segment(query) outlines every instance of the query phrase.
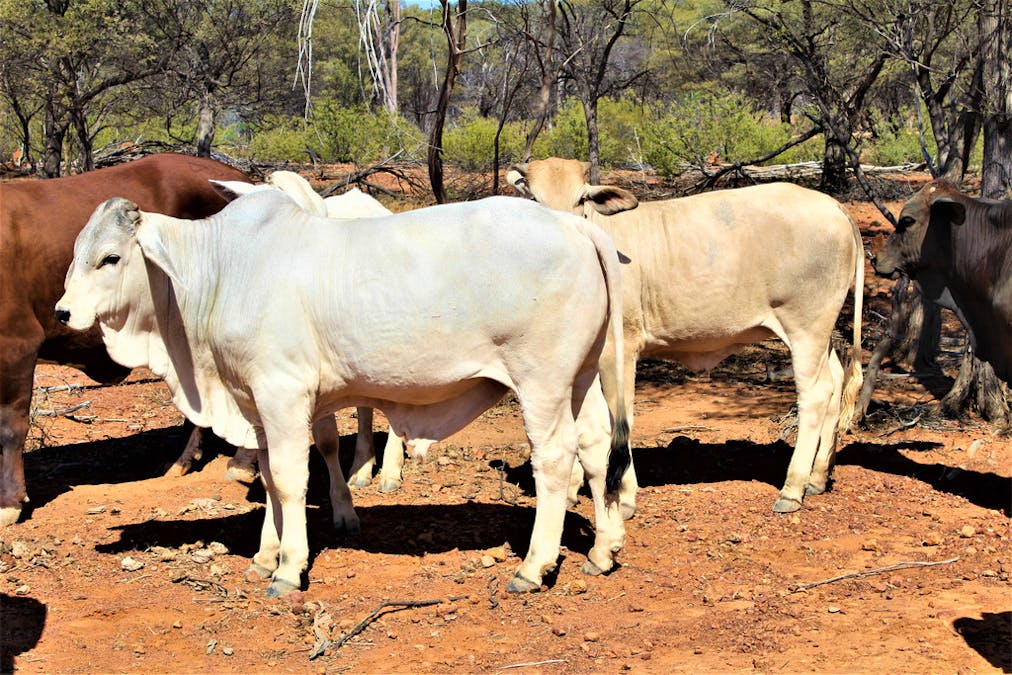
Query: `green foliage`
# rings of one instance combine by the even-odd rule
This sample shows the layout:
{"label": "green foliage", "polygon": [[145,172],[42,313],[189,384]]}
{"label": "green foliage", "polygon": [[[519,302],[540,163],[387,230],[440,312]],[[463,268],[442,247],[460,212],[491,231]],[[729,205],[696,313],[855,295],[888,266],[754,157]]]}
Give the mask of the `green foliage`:
{"label": "green foliage", "polygon": [[[713,93],[696,91],[685,95],[665,110],[655,114],[644,130],[644,156],[662,175],[676,175],[688,165],[704,165],[714,153],[721,163],[750,162],[775,150],[803,130],[770,118],[767,114],[756,109],[750,100],[739,94],[727,92]],[[820,138],[814,138],[771,159],[766,163],[787,163],[822,159],[823,146]]]}
{"label": "green foliage", "polygon": [[330,99],[324,99],[315,109],[312,128],[314,138],[308,143],[325,161],[348,162],[367,164],[388,158],[400,151],[402,159],[413,158],[424,141],[418,129],[402,118],[395,118],[382,111],[374,112],[363,106],[342,106]]}
{"label": "green foliage", "polygon": [[[466,170],[481,170],[489,167],[493,159],[495,137],[499,120],[478,116],[475,109],[466,110],[461,120],[445,131],[443,139],[444,157],[446,161]],[[519,159],[524,148],[525,136],[521,125],[514,123],[505,125],[500,136],[500,162],[504,164]]]}
{"label": "green foliage", "polygon": [[289,160],[308,160],[307,150],[315,140],[315,136],[301,118],[288,118],[280,116],[270,116],[264,120],[260,130],[253,134],[249,144],[249,154],[258,160],[270,162],[279,162]]}

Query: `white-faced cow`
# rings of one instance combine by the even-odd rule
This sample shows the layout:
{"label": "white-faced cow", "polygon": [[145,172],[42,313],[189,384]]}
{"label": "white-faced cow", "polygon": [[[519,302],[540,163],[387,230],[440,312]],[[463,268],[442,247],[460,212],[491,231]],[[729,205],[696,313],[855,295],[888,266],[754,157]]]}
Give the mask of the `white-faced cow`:
{"label": "white-faced cow", "polygon": [[[604,389],[612,406],[618,393],[623,392],[631,421],[636,361],[642,357],[675,359],[694,371],[708,370],[744,345],[778,336],[790,349],[798,399],[798,436],[784,487],[773,507],[778,513],[798,510],[805,495],[824,492],[834,457],[838,426],[848,425],[861,381],[860,343],[863,279],[863,249],[858,229],[843,208],[831,197],[790,184],[777,183],[638,204],[633,194],[618,187],[588,185],[588,165],[574,160],[551,158],[516,167],[507,178],[518,190],[553,208],[585,216],[611,234],[624,261],[622,272],[625,336],[624,348],[606,345],[602,373]],[[848,376],[829,340],[850,287],[855,287],[853,352]],[[631,467],[622,485],[622,510],[628,518],[635,509],[636,478]],[[607,363],[618,351],[624,364],[625,378],[621,383],[609,380]]]}
{"label": "white-faced cow", "polygon": [[184,218],[200,218],[215,213],[227,203],[211,188],[208,179],[245,180],[243,173],[216,161],[166,153],[70,177],[0,184],[0,380],[0,527],[17,521],[27,497],[22,452],[29,424],[29,411],[36,360],[66,364],[82,369],[88,376],[102,382],[117,381],[129,372],[110,360],[97,330],[86,333],[71,331],[54,320],[52,308],[62,292],[65,270],[72,260],[74,240],[98,204],[118,194],[133,200],[142,208]]}
{"label": "white-faced cow", "polygon": [[[238,446],[255,446],[269,500],[261,540],[250,571],[272,579],[267,592],[275,596],[297,589],[308,559],[305,513],[310,423],[349,405],[379,408],[405,438],[436,441],[456,432],[512,389],[518,397],[531,450],[537,505],[530,548],[509,587],[515,591],[535,590],[558,559],[569,476],[577,454],[589,478],[595,508],[596,538],[583,569],[590,574],[608,570],[625,537],[616,498],[605,500],[606,489],[614,489],[629,460],[628,427],[621,411],[614,425],[599,382],[598,361],[607,335],[621,346],[621,290],[616,249],[602,230],[582,219],[507,198],[440,206],[364,221],[315,217],[278,191],[262,191],[243,196],[209,219],[192,222],[140,211],[121,198],[101,204],[79,237],[58,312],[70,327],[85,330],[98,321],[111,356],[122,362],[143,360],[168,383],[175,404],[189,418]],[[160,332],[160,341],[148,340],[151,330]]]}
{"label": "white-faced cow", "polygon": [[939,179],[927,184],[905,203],[895,230],[873,262],[877,274],[889,277],[904,273],[917,282],[926,297],[957,312],[965,324],[976,355],[993,366],[996,375],[1012,385],[1012,202],[972,198],[962,193],[949,182]]}
{"label": "white-faced cow", "polygon": [[[229,201],[247,193],[269,189],[275,189],[286,193],[300,206],[313,215],[341,218],[365,218],[376,216],[392,215],[392,212],[375,199],[355,188],[340,195],[322,198],[305,178],[294,172],[280,170],[270,173],[263,184],[227,181],[211,181],[217,190]],[[348,482],[349,486],[361,488],[371,484],[376,462],[376,456],[372,431],[374,409],[360,406],[357,410],[358,428],[354,457],[351,467]],[[392,430],[388,430],[379,477],[379,491],[384,492],[396,491],[401,487],[404,447],[401,438]],[[335,504],[335,526],[341,529],[348,520],[351,503],[341,505],[341,516]],[[429,446],[424,441],[413,443],[412,452],[418,456],[425,457]],[[238,455],[251,460],[256,458],[242,452]],[[324,458],[329,458],[330,447],[324,453]],[[251,466],[247,471],[253,475]]]}

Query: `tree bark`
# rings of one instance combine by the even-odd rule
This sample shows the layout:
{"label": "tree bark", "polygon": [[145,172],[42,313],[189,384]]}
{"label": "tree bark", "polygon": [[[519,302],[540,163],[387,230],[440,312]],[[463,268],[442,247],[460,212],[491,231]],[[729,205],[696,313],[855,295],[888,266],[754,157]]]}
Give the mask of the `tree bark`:
{"label": "tree bark", "polygon": [[432,128],[430,133],[427,158],[429,178],[436,201],[441,204],[448,201],[445,188],[442,155],[442,146],[443,132],[451,94],[460,68],[460,64],[466,40],[466,22],[467,0],[459,0],[454,14],[447,0],[440,0],[442,7],[442,26],[448,44],[447,64],[443,81],[440,90]]}
{"label": "tree bark", "polygon": [[216,113],[213,94],[207,87],[203,93],[199,104],[198,121],[196,132],[196,154],[201,157],[210,157],[215,131],[215,121]]}
{"label": "tree bark", "polygon": [[547,20],[546,30],[547,36],[544,57],[541,63],[541,82],[538,103],[534,123],[528,132],[522,162],[529,162],[532,156],[534,143],[544,126],[547,116],[553,88],[557,78],[558,74],[553,64],[553,54],[556,32],[557,1],[551,0],[547,3],[549,12]]}

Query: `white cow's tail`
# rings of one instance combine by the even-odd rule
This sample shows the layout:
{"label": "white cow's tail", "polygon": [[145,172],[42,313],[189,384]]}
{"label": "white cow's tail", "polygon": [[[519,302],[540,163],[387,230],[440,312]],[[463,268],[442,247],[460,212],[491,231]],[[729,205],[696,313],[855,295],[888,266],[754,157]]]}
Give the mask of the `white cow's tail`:
{"label": "white cow's tail", "polygon": [[845,382],[841,405],[841,412],[837,427],[837,433],[841,435],[849,429],[855,412],[856,403],[863,381],[861,335],[863,308],[864,271],[865,263],[864,249],[859,228],[852,218],[844,211],[852,226],[856,244],[856,259],[854,283],[854,310],[852,344],[850,362],[845,377]]}
{"label": "white cow's tail", "polygon": [[618,253],[612,240],[604,231],[590,221],[580,218],[579,227],[595,246],[607,286],[609,305],[609,330],[614,344],[616,357],[614,361],[616,389],[616,403],[612,412],[614,416],[606,482],[606,488],[609,493],[617,492],[623,476],[631,463],[631,453],[629,441],[630,430],[626,414],[623,355],[623,344],[624,340],[622,294]]}

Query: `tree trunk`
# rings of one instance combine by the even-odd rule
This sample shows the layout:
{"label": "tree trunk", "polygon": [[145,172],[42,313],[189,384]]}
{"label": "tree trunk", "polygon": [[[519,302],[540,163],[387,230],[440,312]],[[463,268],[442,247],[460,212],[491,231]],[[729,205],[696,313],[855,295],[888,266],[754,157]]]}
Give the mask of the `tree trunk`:
{"label": "tree trunk", "polygon": [[983,138],[984,142],[981,191],[983,197],[999,199],[1007,196],[1012,180],[1012,66],[1007,55],[1012,47],[1012,23],[1007,16],[1007,0],[992,0],[981,14],[981,33],[985,38],[983,69],[984,98],[987,103],[987,111],[984,122]]}
{"label": "tree trunk", "polygon": [[196,132],[196,154],[201,157],[210,157],[215,131],[215,120],[216,114],[213,93],[206,89],[202,94],[199,106],[198,121]]}
{"label": "tree trunk", "polygon": [[459,69],[466,37],[466,0],[459,0],[456,10],[455,21],[451,20],[451,10],[447,0],[441,0],[443,20],[442,25],[448,43],[447,64],[443,82],[440,89],[433,125],[430,133],[427,159],[429,178],[437,203],[447,203],[447,197],[444,182],[442,155],[442,138],[450,97]]}
{"label": "tree trunk", "polygon": [[76,138],[79,146],[78,151],[79,164],[81,172],[86,172],[94,170],[95,166],[94,158],[93,141],[88,125],[87,116],[84,110],[75,106],[71,116]]}
{"label": "tree trunk", "polygon": [[539,92],[538,106],[534,122],[527,135],[522,161],[526,163],[530,161],[533,150],[533,146],[545,123],[551,98],[553,86],[557,79],[557,72],[553,65],[553,52],[556,35],[556,25],[557,3],[553,0],[547,3],[549,12],[546,29],[547,35],[544,58],[541,64],[541,84]]}
{"label": "tree trunk", "polygon": [[396,114],[398,109],[398,58],[401,12],[400,0],[388,0],[386,7],[385,28],[386,38],[383,42],[383,46],[386,66],[383,70],[384,84],[386,99],[384,103],[386,110],[392,115]]}
{"label": "tree trunk", "polygon": [[46,178],[60,177],[63,155],[63,144],[69,126],[56,109],[56,104],[51,97],[46,103],[45,116],[45,146],[43,160],[43,171]]}
{"label": "tree trunk", "polygon": [[958,418],[967,407],[976,410],[986,420],[1000,427],[1008,427],[1010,423],[1010,410],[1007,400],[1008,388],[995,374],[991,365],[977,358],[968,345],[965,352],[958,376],[952,388],[941,401],[941,409],[947,416]]}
{"label": "tree trunk", "polygon": [[832,133],[826,133],[822,178],[822,189],[834,194],[841,194],[847,190],[847,174],[848,158],[845,150]]}
{"label": "tree trunk", "polygon": [[589,100],[585,100],[583,105],[585,114],[588,139],[588,160],[591,166],[589,179],[591,184],[600,184],[599,140],[599,128],[597,114],[597,98],[590,98]]}

